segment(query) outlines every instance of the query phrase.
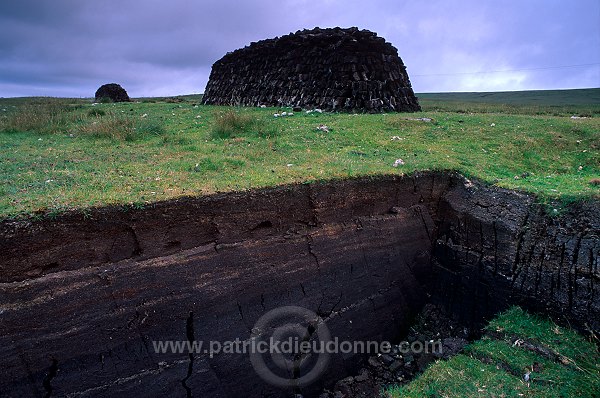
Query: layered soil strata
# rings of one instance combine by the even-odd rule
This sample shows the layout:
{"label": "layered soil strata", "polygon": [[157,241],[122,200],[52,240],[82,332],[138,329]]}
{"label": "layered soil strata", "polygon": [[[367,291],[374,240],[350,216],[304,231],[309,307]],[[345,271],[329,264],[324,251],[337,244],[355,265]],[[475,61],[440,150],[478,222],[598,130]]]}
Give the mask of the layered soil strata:
{"label": "layered soil strata", "polygon": [[[0,223],[0,329],[0,391],[7,396],[114,396],[126,394],[156,396],[191,394],[205,397],[288,396],[299,391],[284,391],[263,382],[256,375],[247,356],[222,353],[216,355],[156,354],[152,341],[181,340],[223,341],[249,337],[258,318],[271,309],[294,304],[311,310],[322,318],[333,336],[349,341],[396,340],[402,338],[416,315],[428,301],[439,304],[463,322],[477,324],[511,304],[560,316],[577,326],[600,331],[600,301],[597,294],[600,217],[599,202],[575,204],[561,215],[550,216],[528,195],[478,184],[454,173],[430,172],[401,177],[389,176],[294,185],[155,203],[143,209],[111,207],[68,213],[54,219],[5,220]],[[364,355],[337,355],[318,382],[299,392],[309,396],[358,371],[367,359]]]}

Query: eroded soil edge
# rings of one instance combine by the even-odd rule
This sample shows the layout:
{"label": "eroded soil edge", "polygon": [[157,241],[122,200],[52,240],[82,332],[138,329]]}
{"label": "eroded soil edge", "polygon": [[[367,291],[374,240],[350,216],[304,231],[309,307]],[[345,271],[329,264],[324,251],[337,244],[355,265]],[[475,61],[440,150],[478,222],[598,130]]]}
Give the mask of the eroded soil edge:
{"label": "eroded soil edge", "polygon": [[[529,195],[483,186],[455,174],[431,172],[405,177],[390,176],[288,186],[158,203],[144,209],[101,208],[84,213],[67,214],[55,220],[0,222],[0,367],[0,391],[11,396],[114,396],[126,394],[153,396],[287,396],[257,378],[247,357],[226,355],[155,354],[151,342],[158,340],[230,340],[247,337],[256,321],[268,310],[286,305],[298,305],[319,313],[335,337],[353,341],[396,340],[427,301],[441,305],[465,322],[477,323],[512,304],[563,317],[576,326],[600,331],[600,302],[598,298],[600,209],[599,202],[576,204],[560,216],[548,217]],[[303,392],[307,395],[357,370],[362,356],[336,356],[320,382]]]}

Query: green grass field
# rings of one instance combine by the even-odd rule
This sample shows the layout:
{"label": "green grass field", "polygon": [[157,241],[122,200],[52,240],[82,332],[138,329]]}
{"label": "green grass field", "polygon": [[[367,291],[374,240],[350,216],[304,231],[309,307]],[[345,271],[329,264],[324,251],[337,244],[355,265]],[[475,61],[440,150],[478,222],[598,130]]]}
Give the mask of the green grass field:
{"label": "green grass field", "polygon": [[519,114],[565,116],[577,115],[582,116],[599,116],[600,89],[574,89],[572,90],[540,90],[509,92],[472,92],[450,93],[431,93],[417,94],[422,105],[429,110],[456,112],[498,112]]}
{"label": "green grass field", "polygon": [[504,92],[471,92],[437,93],[425,93],[417,94],[420,100],[424,100],[454,102],[459,102],[508,104],[530,106],[535,106],[558,107],[575,105],[589,107],[600,104],[600,88],[593,89],[551,90],[512,91]]}
{"label": "green grass field", "polygon": [[[359,114],[303,113],[275,118],[276,108],[234,108],[199,106],[199,96],[154,99],[148,98],[129,103],[91,105],[93,101],[82,99],[20,98],[0,100],[0,217],[55,213],[69,209],[112,204],[142,204],[187,195],[197,195],[299,182],[382,174],[404,174],[420,170],[454,170],[502,187],[524,190],[538,195],[542,202],[558,200],[562,203],[599,197],[600,189],[593,181],[600,178],[600,102],[597,98],[600,89],[552,94],[544,104],[517,104],[530,93],[504,93],[504,102],[483,102],[488,96],[476,101],[476,94],[421,95],[422,112],[410,114]],[[553,103],[557,97],[564,98],[560,103]],[[404,164],[392,167],[401,158]],[[432,118],[430,122],[413,119]],[[586,118],[572,119],[572,114]],[[326,125],[328,132],[317,128]]]}
{"label": "green grass field", "polygon": [[[389,387],[384,395],[394,398],[453,397],[538,397],[542,398],[563,397],[598,397],[600,393],[600,358],[596,344],[585,339],[572,330],[558,326],[548,319],[535,316],[526,313],[518,307],[514,307],[499,316],[488,325],[483,338],[468,345],[464,352],[449,359],[435,362],[419,377],[407,385]],[[524,380],[527,373],[530,380]]]}

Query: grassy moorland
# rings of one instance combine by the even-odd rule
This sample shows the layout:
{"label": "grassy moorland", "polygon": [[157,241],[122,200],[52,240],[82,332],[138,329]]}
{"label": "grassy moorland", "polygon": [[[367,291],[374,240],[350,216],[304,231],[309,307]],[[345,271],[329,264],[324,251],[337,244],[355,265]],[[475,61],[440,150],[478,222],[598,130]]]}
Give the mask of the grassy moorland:
{"label": "grassy moorland", "polygon": [[[0,218],[31,214],[50,214],[69,209],[112,204],[142,204],[187,195],[198,195],[290,183],[379,174],[401,174],[421,170],[451,169],[499,186],[523,190],[536,194],[542,202],[583,200],[599,196],[600,189],[600,104],[597,98],[600,89],[553,94],[543,103],[526,101],[527,93],[504,93],[504,102],[479,100],[465,94],[421,95],[422,112],[411,114],[365,114],[297,113],[292,116],[274,117],[275,113],[291,110],[272,108],[235,108],[200,106],[198,96],[140,100],[132,103],[92,104],[92,100],[76,99],[28,98],[0,99]],[[403,164],[393,166],[398,158]]]}
{"label": "grassy moorland", "polygon": [[573,112],[586,113],[590,115],[598,112],[598,106],[600,102],[600,89],[573,89],[571,90],[543,90],[500,92],[472,92],[450,93],[429,93],[419,94],[419,99],[427,103],[428,108],[448,109],[452,105],[470,106],[474,107],[478,106],[484,112],[486,104],[495,104],[497,110],[499,105],[506,112],[529,114],[542,114],[553,113],[557,115]]}
{"label": "grassy moorland", "polygon": [[454,397],[597,397],[600,390],[600,356],[594,343],[585,339],[572,330],[558,326],[550,320],[528,314],[516,306],[494,319],[487,327],[483,338],[468,345],[462,353],[447,360],[441,360],[434,363],[419,377],[407,385],[389,387],[383,395],[392,398]]}

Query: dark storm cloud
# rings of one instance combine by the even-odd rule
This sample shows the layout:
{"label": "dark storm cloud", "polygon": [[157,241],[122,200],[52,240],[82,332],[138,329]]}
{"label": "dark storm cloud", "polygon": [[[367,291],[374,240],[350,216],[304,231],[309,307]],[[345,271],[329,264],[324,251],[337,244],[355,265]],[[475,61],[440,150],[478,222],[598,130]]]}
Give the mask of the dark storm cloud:
{"label": "dark storm cloud", "polygon": [[[103,1],[58,0],[50,1],[21,0],[1,2],[0,10],[0,96],[41,95],[90,97],[99,85],[113,81],[122,84],[132,96],[173,95],[203,91],[212,63],[228,52],[261,39],[278,36],[304,28],[339,26],[356,26],[376,31],[396,46],[407,67],[416,91],[501,90],[588,87],[600,87],[600,64],[552,69],[541,68],[600,63],[600,4],[595,0],[565,1],[430,1],[426,2],[387,0],[366,2],[335,0],[314,1],[298,0],[284,2],[271,0],[236,2],[231,0]],[[500,70],[509,72],[465,74],[465,72],[487,72]]]}

